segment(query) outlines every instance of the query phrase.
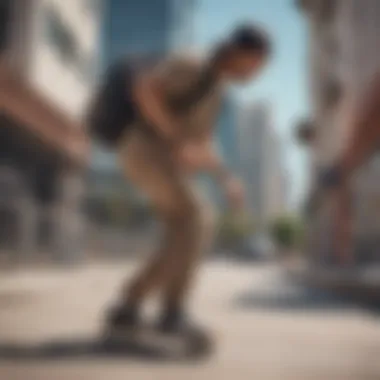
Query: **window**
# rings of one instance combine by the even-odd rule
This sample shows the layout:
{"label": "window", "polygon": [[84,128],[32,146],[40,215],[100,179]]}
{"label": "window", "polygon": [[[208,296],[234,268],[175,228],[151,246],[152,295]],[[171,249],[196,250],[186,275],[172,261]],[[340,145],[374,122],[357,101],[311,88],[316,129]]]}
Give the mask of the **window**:
{"label": "window", "polygon": [[78,70],[87,83],[93,83],[96,77],[97,73],[97,68],[95,64],[95,61],[93,57],[90,53],[81,53],[83,54],[78,54]]}
{"label": "window", "polygon": [[54,9],[48,8],[46,11],[45,24],[47,41],[56,52],[65,64],[73,68],[76,73],[87,82],[93,82],[96,74],[95,61],[93,56],[89,53],[81,51],[81,50],[75,37],[71,30],[65,23]]}
{"label": "window", "polygon": [[335,107],[341,99],[343,95],[343,89],[341,85],[338,81],[334,79],[329,79],[322,88],[325,105],[325,106],[329,108],[331,107]]}
{"label": "window", "polygon": [[100,13],[103,2],[103,0],[83,0],[83,6],[86,11],[89,11],[95,14],[99,14]]}
{"label": "window", "polygon": [[70,30],[64,23],[57,13],[52,9],[47,9],[46,14],[46,32],[47,38],[50,44],[56,51],[60,55],[61,59],[67,63],[74,63],[77,59],[77,45],[75,39]]}

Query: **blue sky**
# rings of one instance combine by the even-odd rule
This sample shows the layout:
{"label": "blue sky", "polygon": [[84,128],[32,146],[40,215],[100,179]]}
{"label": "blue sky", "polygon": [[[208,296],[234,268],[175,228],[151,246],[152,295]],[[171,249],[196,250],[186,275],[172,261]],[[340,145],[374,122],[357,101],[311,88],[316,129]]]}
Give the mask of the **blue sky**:
{"label": "blue sky", "polygon": [[239,94],[244,102],[252,102],[263,99],[270,101],[273,106],[275,125],[285,144],[285,157],[288,169],[291,176],[291,196],[293,206],[302,198],[306,183],[305,158],[304,153],[295,143],[292,137],[292,129],[297,119],[307,115],[308,107],[307,85],[306,46],[307,38],[304,20],[295,6],[295,0],[197,0],[198,4],[196,23],[196,42],[198,46],[206,47],[221,38],[239,22],[254,21],[266,28],[274,41],[274,56],[270,65],[261,78],[247,87],[241,90]]}

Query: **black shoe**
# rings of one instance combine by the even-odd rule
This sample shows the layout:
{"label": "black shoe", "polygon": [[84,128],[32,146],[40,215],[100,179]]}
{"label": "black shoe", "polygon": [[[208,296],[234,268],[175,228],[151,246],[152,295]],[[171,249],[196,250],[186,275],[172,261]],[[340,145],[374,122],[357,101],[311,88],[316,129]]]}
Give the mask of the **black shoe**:
{"label": "black shoe", "polygon": [[202,333],[203,329],[191,322],[187,315],[180,311],[175,310],[165,312],[163,316],[159,322],[158,326],[158,330],[166,334],[172,334],[193,333]]}
{"label": "black shoe", "polygon": [[127,329],[136,328],[139,323],[139,314],[137,308],[134,308],[126,306],[120,306],[110,310],[111,311],[107,317],[107,324],[110,328],[115,329]]}

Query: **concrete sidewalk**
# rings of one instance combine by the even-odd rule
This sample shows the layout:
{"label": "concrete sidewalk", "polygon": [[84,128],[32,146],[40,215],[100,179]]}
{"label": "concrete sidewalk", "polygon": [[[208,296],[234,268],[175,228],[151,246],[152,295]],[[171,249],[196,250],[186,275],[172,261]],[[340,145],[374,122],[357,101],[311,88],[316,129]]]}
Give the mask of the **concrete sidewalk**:
{"label": "concrete sidewalk", "polygon": [[376,316],[370,315],[354,306],[342,307],[333,303],[316,303],[312,300],[305,304],[283,301],[284,297],[290,298],[299,297],[298,293],[286,290],[289,285],[275,266],[244,266],[220,262],[208,263],[202,270],[195,293],[193,308],[198,318],[215,331],[218,343],[218,348],[213,358],[206,362],[197,364],[159,363],[136,357],[106,357],[98,354],[78,355],[72,352],[67,356],[53,358],[21,359],[14,358],[3,349],[15,344],[25,347],[32,344],[51,342],[95,342],[99,334],[103,310],[118,290],[125,275],[129,276],[135,267],[135,261],[123,264],[96,265],[65,271],[19,271],[14,277],[10,275],[0,281],[0,380],[77,380],[160,379],[189,379],[286,380],[378,380],[380,376],[380,325]]}
{"label": "concrete sidewalk", "polygon": [[364,302],[376,306],[380,306],[380,265],[365,266],[358,268],[323,267],[311,266],[302,260],[298,262],[289,264],[286,268],[288,275],[294,278],[294,280],[312,287],[323,289]]}

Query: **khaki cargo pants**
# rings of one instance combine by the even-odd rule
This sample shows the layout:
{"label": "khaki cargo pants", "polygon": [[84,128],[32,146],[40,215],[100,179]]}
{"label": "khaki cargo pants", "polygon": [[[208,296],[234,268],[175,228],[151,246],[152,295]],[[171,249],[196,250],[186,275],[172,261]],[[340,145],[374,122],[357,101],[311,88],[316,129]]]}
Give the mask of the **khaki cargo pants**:
{"label": "khaki cargo pants", "polygon": [[158,291],[162,294],[164,305],[168,307],[180,307],[185,298],[195,271],[202,254],[210,248],[214,230],[214,214],[210,204],[191,180],[177,167],[164,147],[148,139],[140,132],[133,132],[128,136],[126,144],[121,144],[120,155],[121,163],[126,176],[150,201],[159,219],[164,224],[164,236],[157,251],[133,280],[125,289],[125,298],[126,302],[137,304],[153,291]]}

